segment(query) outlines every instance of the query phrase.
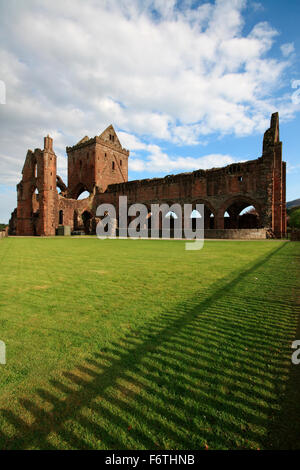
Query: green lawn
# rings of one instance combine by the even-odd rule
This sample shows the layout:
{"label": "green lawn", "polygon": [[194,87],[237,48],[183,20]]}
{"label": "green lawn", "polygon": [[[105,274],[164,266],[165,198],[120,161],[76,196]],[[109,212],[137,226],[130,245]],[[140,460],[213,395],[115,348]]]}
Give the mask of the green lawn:
{"label": "green lawn", "polygon": [[227,449],[300,448],[300,366],[291,365],[292,341],[300,338],[300,243],[278,241],[230,242],[206,242],[202,251],[185,251],[182,241],[113,240],[52,238],[8,238],[0,242],[1,275],[0,302],[0,338],[7,344],[7,365],[0,365],[0,449]]}

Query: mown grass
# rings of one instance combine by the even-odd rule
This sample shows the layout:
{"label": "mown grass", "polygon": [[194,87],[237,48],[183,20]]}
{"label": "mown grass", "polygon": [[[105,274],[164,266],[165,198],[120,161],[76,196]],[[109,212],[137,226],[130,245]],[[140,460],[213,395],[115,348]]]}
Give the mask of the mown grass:
{"label": "mown grass", "polygon": [[300,306],[299,302],[300,244],[281,241],[233,242],[206,242],[202,251],[185,251],[183,241],[172,241],[72,239],[56,238],[50,239],[11,238],[1,241],[0,338],[7,344],[7,366],[0,365],[0,449],[225,449],[300,448],[300,366],[291,366],[291,341],[300,338]]}

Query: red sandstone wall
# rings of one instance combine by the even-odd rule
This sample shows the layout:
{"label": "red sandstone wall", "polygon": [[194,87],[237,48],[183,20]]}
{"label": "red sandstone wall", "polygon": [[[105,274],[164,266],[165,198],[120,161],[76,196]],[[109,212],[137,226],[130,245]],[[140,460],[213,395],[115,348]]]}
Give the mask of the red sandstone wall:
{"label": "red sandstone wall", "polygon": [[[71,227],[71,230],[83,229],[83,224],[81,216],[85,211],[92,213],[93,197],[88,198],[80,200],[71,199],[59,196],[58,205],[58,209],[56,222],[58,227],[59,223],[59,211],[62,211],[63,215],[63,225],[67,225]],[[78,225],[76,227],[76,220]],[[75,219],[78,218],[78,220]]]}
{"label": "red sandstone wall", "polygon": [[[16,231],[17,235],[55,235],[56,223],[57,203],[58,197],[56,189],[56,156],[53,151],[53,140],[49,137],[44,138],[44,150],[36,149],[34,152],[28,151],[23,170],[23,177],[21,182],[18,186],[17,229]],[[38,195],[35,195],[35,190],[38,190]]]}
{"label": "red sandstone wall", "polygon": [[[259,215],[259,227],[272,229],[276,236],[280,237],[286,233],[285,186],[286,165],[282,160],[282,145],[279,139],[279,118],[276,112],[271,119],[271,124],[264,136],[262,157],[256,160],[230,165],[224,168],[197,171],[160,178],[127,182],[128,176],[128,151],[123,149],[112,127],[107,128],[101,136],[91,139],[87,137],[74,146],[67,148],[69,167],[69,186],[66,197],[59,196],[56,189],[56,157],[53,150],[51,137],[45,138],[44,150],[28,151],[23,170],[23,178],[18,187],[17,235],[53,235],[59,224],[59,211],[62,211],[63,225],[70,225],[72,230],[82,223],[81,215],[84,211],[94,218],[99,203],[112,203],[117,209],[120,195],[127,195],[129,204],[139,202],[149,206],[153,203],[178,203],[205,204],[206,208],[205,217],[207,229],[210,224],[210,213],[214,214],[214,229],[224,229],[224,212],[228,211],[231,218],[231,229],[238,228],[238,215],[243,208],[253,204]],[[86,188],[91,194],[90,198],[80,201],[75,199]],[[39,200],[33,197],[34,188],[39,189]],[[37,175],[33,172],[37,165]]]}
{"label": "red sandstone wall", "polygon": [[271,171],[269,162],[265,162],[263,158],[253,161],[231,165],[225,168],[204,171],[200,170],[192,173],[175,175],[159,179],[149,180],[132,181],[127,183],[109,186],[106,193],[95,196],[94,209],[102,202],[111,203],[118,206],[118,197],[125,194],[128,198],[128,205],[137,202],[146,204],[166,202],[170,205],[174,203],[190,203],[194,205],[204,203],[215,216],[216,223],[215,228],[224,229],[224,213],[230,205],[237,201],[245,205],[254,205],[262,215],[262,225],[268,226],[268,218],[263,219],[265,208],[268,204],[267,190],[268,184],[264,175]]}
{"label": "red sandstone wall", "polygon": [[68,196],[75,199],[85,190],[92,192],[96,186],[99,192],[104,192],[109,184],[124,182],[128,180],[128,160],[129,152],[122,147],[112,126],[109,126],[101,135],[91,139],[85,138],[74,146],[67,148],[68,158],[68,177],[69,185]]}

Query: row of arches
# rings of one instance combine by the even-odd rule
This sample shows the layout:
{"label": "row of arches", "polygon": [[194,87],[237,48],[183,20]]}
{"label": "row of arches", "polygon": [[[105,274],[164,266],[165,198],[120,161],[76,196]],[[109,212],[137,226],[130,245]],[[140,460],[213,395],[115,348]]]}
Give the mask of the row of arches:
{"label": "row of arches", "polygon": [[[197,225],[197,219],[202,219],[203,224],[198,224],[203,226],[204,230],[211,229],[256,229],[262,226],[260,211],[257,204],[250,200],[246,199],[240,200],[234,199],[215,210],[209,202],[198,201],[191,205],[193,210],[188,216],[189,221],[186,221],[186,217],[183,205],[168,203],[170,210],[159,214],[159,219],[151,213],[151,205],[146,204],[148,211],[147,220],[143,222],[144,226],[140,228],[151,230],[153,228],[161,230],[165,227],[172,233],[176,227],[188,227],[195,231]],[[123,221],[124,227],[128,227],[131,221],[135,219],[139,214],[138,212],[134,217],[127,216],[127,222]],[[204,210],[202,214],[197,210],[197,204],[203,204]],[[117,222],[119,221],[118,213],[116,214]],[[164,219],[169,219],[164,225]],[[177,219],[183,219],[179,222],[177,224]]]}
{"label": "row of arches", "polygon": [[[259,228],[260,225],[259,214],[256,209],[253,205],[250,205],[238,212],[232,211],[230,207],[224,212],[223,217],[223,221],[224,229],[246,229]],[[216,229],[215,215],[210,209],[205,206],[204,213],[204,229]],[[192,221],[192,228],[195,229],[196,227],[196,222],[197,218],[202,218],[201,214],[196,210],[194,210],[190,217]],[[169,217],[171,222],[171,228],[174,227],[174,221],[178,218],[175,212],[170,211],[165,217]]]}
{"label": "row of arches", "polygon": [[[214,209],[211,204],[205,201],[198,201],[193,204],[193,210],[190,216],[192,229],[195,229],[197,219],[204,217],[203,225],[205,229],[253,229],[260,228],[262,225],[261,211],[259,205],[253,201],[246,199],[234,199],[225,204],[217,209]],[[178,217],[182,217],[183,211],[183,205],[181,208],[180,214],[176,214],[176,211],[171,210],[163,216],[170,219],[170,228],[172,229],[174,226]],[[204,204],[204,214],[201,215],[196,209],[196,204]],[[149,218],[148,223],[148,227],[151,228],[151,221],[152,215],[150,206],[148,206]],[[170,209],[173,204],[169,203]]]}
{"label": "row of arches", "polygon": [[[197,219],[202,219],[204,229],[218,229],[222,228],[229,229],[253,229],[261,227],[261,219],[259,210],[256,204],[254,205],[248,200],[234,200],[215,211],[210,205],[201,201],[197,204],[204,204],[204,212],[201,214],[196,207],[196,203],[194,203],[192,211],[188,217],[190,222],[189,227],[195,231],[197,224]],[[169,203],[168,205],[170,209],[168,212],[160,213],[158,218],[153,216],[151,209],[151,205],[147,205],[148,215],[144,224],[140,229],[146,229],[150,230],[154,228],[161,230],[163,226],[169,226],[171,237],[174,230],[178,225],[176,222],[178,218],[184,218],[184,212],[183,207],[174,205]],[[73,215],[73,231],[83,231],[87,234],[92,234],[96,233],[96,226],[100,219],[96,217],[92,210],[88,209],[81,210],[75,209]],[[68,215],[68,221],[65,221],[64,210],[59,210],[59,225],[70,224],[70,220]],[[138,213],[134,216],[128,216],[124,223],[124,227],[129,225],[139,214]],[[168,219],[167,224],[163,224],[163,218]],[[118,210],[116,214],[117,224],[119,219]],[[176,207],[181,209],[176,214]],[[182,229],[186,222],[182,221]]]}

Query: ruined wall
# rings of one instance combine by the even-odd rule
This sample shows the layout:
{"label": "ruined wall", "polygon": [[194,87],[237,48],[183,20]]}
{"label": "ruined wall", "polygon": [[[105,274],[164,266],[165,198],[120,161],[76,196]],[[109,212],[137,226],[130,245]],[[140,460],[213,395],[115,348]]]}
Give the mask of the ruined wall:
{"label": "ruined wall", "polygon": [[94,192],[104,192],[109,184],[128,181],[128,161],[129,151],[122,148],[118,138],[112,126],[109,126],[102,134],[91,139],[85,137],[73,147],[67,147],[68,161],[68,178],[69,184],[68,197],[76,199],[82,192],[86,190],[91,193]]}
{"label": "ruined wall", "polygon": [[[193,172],[167,176],[163,178],[146,179],[117,184],[109,185],[105,193],[96,195],[94,203],[94,211],[101,202],[110,203],[117,207],[119,195],[128,196],[128,205],[137,202],[145,204],[149,207],[153,203],[181,204],[190,203],[194,206],[202,203],[214,217],[214,229],[224,229],[224,212],[228,212],[230,216],[232,229],[238,229],[239,214],[245,208],[253,205],[258,213],[258,228],[270,228],[278,238],[286,234],[285,173],[286,169],[285,162],[282,162],[282,144],[279,140],[279,117],[276,113],[272,115],[270,127],[264,135],[262,156],[256,160],[252,160],[242,163],[232,164],[225,167],[208,170],[198,170]],[[207,222],[204,228],[211,228]]]}
{"label": "ruined wall", "polygon": [[15,237],[17,230],[17,208],[11,213],[11,217],[9,221],[9,226],[8,235],[14,235]]}
{"label": "ruined wall", "polygon": [[[282,160],[282,144],[279,138],[279,117],[277,112],[271,116],[270,128],[264,134],[262,156],[258,159],[229,165],[223,168],[216,168],[151,179],[128,181],[128,151],[122,147],[112,126],[108,127],[102,134],[91,139],[85,137],[74,146],[67,148],[69,181],[67,188],[60,179],[58,185],[62,191],[59,196],[56,187],[56,157],[53,150],[51,137],[45,137],[44,150],[28,151],[23,171],[23,178],[18,187],[17,235],[54,235],[58,225],[69,225],[72,230],[85,229],[86,233],[95,228],[97,206],[103,203],[112,203],[118,211],[119,196],[127,196],[129,205],[135,203],[142,203],[148,206],[149,210],[152,203],[166,203],[170,205],[178,203],[182,206],[187,203],[205,205],[205,229],[221,230],[228,227],[232,230],[244,229],[247,221],[252,228],[271,230],[275,236],[280,238],[286,234],[286,205],[285,201],[286,165]],[[255,214],[244,216],[239,215],[247,206],[254,206]],[[81,201],[76,199],[85,190],[90,191],[90,197]],[[229,214],[229,219],[224,218],[225,211]],[[33,193],[38,188],[38,197]]]}
{"label": "ruined wall", "polygon": [[108,186],[105,194],[96,196],[96,205],[103,201],[117,205],[119,195],[127,195],[129,204],[139,202],[148,205],[164,202],[169,204],[178,203],[182,205],[185,203],[198,204],[204,203],[214,215],[216,223],[215,228],[224,229],[224,213],[230,205],[237,203],[238,212],[250,205],[254,205],[261,216],[261,226],[267,226],[271,225],[271,211],[266,211],[269,202],[267,197],[268,183],[265,178],[266,173],[270,171],[269,164],[261,158],[257,160],[239,164],[233,164],[224,168],[208,170],[198,170],[193,173],[173,175],[158,179],[132,181],[122,184]]}
{"label": "ruined wall", "polygon": [[263,228],[258,229],[238,229],[216,230],[213,229],[209,230],[205,230],[205,239],[233,239],[254,240],[265,239],[269,238],[268,230]]}
{"label": "ruined wall", "polygon": [[[72,231],[75,230],[84,230],[84,220],[82,220],[82,214],[87,213],[92,219],[94,214],[93,211],[93,203],[94,199],[92,195],[88,198],[80,200],[71,199],[59,196],[58,207],[57,221],[57,225],[66,225],[70,226]],[[62,214],[62,220],[59,221],[59,218]]]}
{"label": "ruined wall", "polygon": [[56,156],[53,150],[53,141],[48,135],[44,140],[44,150],[37,149],[28,151],[22,173],[22,179],[17,188],[17,196],[18,200],[17,213],[17,226],[16,231],[17,235],[55,235],[58,195],[56,189]]}

